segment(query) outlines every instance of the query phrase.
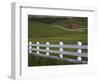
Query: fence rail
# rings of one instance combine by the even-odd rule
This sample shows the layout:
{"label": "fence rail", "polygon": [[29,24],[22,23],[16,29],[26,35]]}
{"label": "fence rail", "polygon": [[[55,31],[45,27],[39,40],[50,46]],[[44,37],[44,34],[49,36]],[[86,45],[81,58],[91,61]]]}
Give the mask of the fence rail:
{"label": "fence rail", "polygon": [[[83,61],[82,58],[83,57],[87,57],[87,53],[82,53],[82,49],[87,49],[87,45],[82,45],[82,42],[77,42],[77,45],[75,45],[63,44],[63,42],[59,42],[59,44],[51,44],[48,42],[45,43],[47,44],[40,44],[38,41],[36,44],[31,42],[29,42],[29,43],[28,47],[29,45],[28,51],[29,49],[29,53],[35,54],[39,56],[51,58],[56,59],[61,59],[65,60],[69,62],[76,62],[87,63],[87,61]],[[77,49],[77,52],[65,51],[64,52],[64,48],[73,48]],[[77,56],[77,59],[64,58],[64,55],[71,56]],[[57,56],[51,56],[50,53],[54,53],[59,55],[59,57]],[[59,50],[50,50],[50,48],[59,48]],[[45,47],[45,49],[40,49],[40,47]],[[40,52],[45,52],[45,54],[41,54]],[[36,53],[34,53],[35,50]],[[35,47],[37,48],[32,48]]]}
{"label": "fence rail", "polygon": [[52,44],[49,45],[45,44],[38,44],[40,45],[36,44],[32,43],[34,44],[29,44],[29,46],[35,46],[44,47],[48,47],[46,46],[50,47],[61,48],[59,47],[66,48],[75,48],[80,49],[78,48],[83,49],[87,49],[87,46],[85,45],[79,46],[81,45],[64,45]]}

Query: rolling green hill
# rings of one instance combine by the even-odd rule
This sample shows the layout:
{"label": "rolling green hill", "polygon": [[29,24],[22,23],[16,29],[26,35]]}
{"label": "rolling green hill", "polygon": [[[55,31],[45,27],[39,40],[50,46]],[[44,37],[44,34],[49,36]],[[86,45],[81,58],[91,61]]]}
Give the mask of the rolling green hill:
{"label": "rolling green hill", "polygon": [[57,25],[61,26],[65,28],[71,28],[69,27],[73,24],[71,23],[74,23],[78,24],[78,28],[87,28],[87,21],[88,21],[86,17],[82,18],[78,17],[69,18],[69,17],[64,18],[64,17],[57,18],[47,17],[41,18],[37,17],[33,17],[29,19],[32,21],[34,21],[42,23],[51,24]]}
{"label": "rolling green hill", "polygon": [[85,44],[87,44],[87,32],[82,32],[69,30],[65,29],[67,30],[61,28],[57,26],[52,24],[42,23],[35,21],[31,20],[30,22],[29,20],[29,24],[28,33],[29,41],[36,42],[36,41],[43,42],[50,41],[48,42],[54,43],[58,43],[59,41],[63,41],[65,43],[76,43],[77,41],[81,41]]}
{"label": "rolling green hill", "polygon": [[[87,20],[85,19],[81,19],[81,18],[73,20],[72,19],[68,19],[66,20],[62,18],[41,18],[35,17],[33,18],[28,20],[28,39],[29,43],[30,41],[34,43],[36,43],[38,40],[40,43],[44,43],[49,42],[54,44],[55,43],[60,43],[58,42],[62,41],[67,44],[77,44],[77,41],[81,41],[83,44],[87,44],[87,31],[74,31],[70,29],[69,29],[71,24],[74,22],[78,24],[79,26],[79,28],[87,28]],[[45,58],[37,56],[33,54],[28,54],[28,66],[43,66],[47,65],[45,66],[50,65],[63,65],[67,64],[66,65],[76,64],[78,63],[73,63],[67,62],[60,60]],[[70,51],[75,51],[76,53],[77,49],[65,49],[63,50]],[[78,57],[72,56],[66,56],[66,58],[72,58],[76,59]],[[50,55],[54,55],[56,54],[52,54]],[[69,26],[66,28],[64,27]],[[86,49],[85,52],[87,52]],[[53,49],[54,51],[54,48]]]}

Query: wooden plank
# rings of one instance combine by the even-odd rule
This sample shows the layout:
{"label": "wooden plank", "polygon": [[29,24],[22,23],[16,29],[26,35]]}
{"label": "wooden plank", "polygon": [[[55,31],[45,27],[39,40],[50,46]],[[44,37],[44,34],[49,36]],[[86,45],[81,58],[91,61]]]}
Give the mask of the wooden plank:
{"label": "wooden plank", "polygon": [[87,57],[87,53],[82,53],[72,52],[64,51],[63,54],[66,55],[76,56]]}
{"label": "wooden plank", "polygon": [[47,58],[55,59],[59,60],[63,60],[67,62],[78,63],[88,64],[87,63],[87,61],[79,61],[75,59],[67,58],[61,58],[57,56],[54,56],[42,54],[31,53],[37,56],[39,56]]}
{"label": "wooden plank", "polygon": [[[88,48],[87,45],[77,46],[79,45],[68,45],[64,44],[64,45],[55,44],[51,44],[47,47],[53,47],[58,48],[62,47],[63,48],[75,48],[79,49],[77,48],[83,49],[87,49]],[[33,46],[46,47],[48,45],[45,44],[38,44],[40,45],[34,44],[29,44],[29,46]]]}
{"label": "wooden plank", "polygon": [[[81,53],[73,52],[63,51],[62,54],[67,55],[75,56],[79,56],[79,55],[83,57],[87,57],[87,53]],[[48,51],[44,49],[42,49],[30,48],[28,49],[30,50],[37,51],[37,50],[41,52],[46,52]],[[50,50],[47,52],[51,53],[61,54],[60,53],[60,51],[54,50]]]}

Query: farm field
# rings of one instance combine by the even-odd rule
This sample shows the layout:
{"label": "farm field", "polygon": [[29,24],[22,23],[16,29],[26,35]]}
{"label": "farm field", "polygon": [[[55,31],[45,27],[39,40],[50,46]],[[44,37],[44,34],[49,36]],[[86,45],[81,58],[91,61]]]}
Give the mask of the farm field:
{"label": "farm field", "polygon": [[[74,19],[59,18],[38,18],[34,17],[30,19],[29,17],[28,24],[28,42],[36,43],[37,42],[43,43],[50,42],[50,44],[55,44],[61,42],[63,42],[65,44],[77,44],[78,41],[81,41],[82,43],[83,44],[88,45],[88,41],[87,37],[88,38],[87,34],[88,34],[87,30],[81,31],[73,30],[70,28],[72,23],[74,22],[77,23],[78,24],[78,28],[87,28],[87,18],[77,18],[73,20]],[[28,65],[31,66],[37,66],[52,65],[64,65],[76,64],[78,63],[74,63],[66,62],[61,60],[51,59],[40,57],[33,54],[28,54]],[[64,49],[67,51],[78,51],[75,49]],[[75,58],[77,57],[71,56],[71,58]],[[86,52],[88,51],[84,50],[82,51]],[[86,60],[88,59],[84,58],[82,59],[86,59]]]}

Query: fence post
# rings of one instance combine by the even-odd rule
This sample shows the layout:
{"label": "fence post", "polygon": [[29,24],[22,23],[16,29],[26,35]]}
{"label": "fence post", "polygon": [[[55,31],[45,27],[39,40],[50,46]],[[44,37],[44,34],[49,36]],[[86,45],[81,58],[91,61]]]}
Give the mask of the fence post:
{"label": "fence post", "polygon": [[51,43],[47,42],[46,43],[47,47],[46,48],[46,55],[49,55],[49,44]]}
{"label": "fence post", "polygon": [[39,49],[40,49],[39,46],[40,43],[39,42],[35,43],[37,44],[37,48],[36,46],[37,50],[36,53],[39,54],[40,54]]}
{"label": "fence post", "polygon": [[29,53],[32,53],[32,49],[31,51],[32,47],[31,44],[33,43],[31,42],[29,42]]}
{"label": "fence post", "polygon": [[[77,58],[78,61],[82,61],[82,59],[80,55],[82,53],[82,49],[78,49],[77,52],[79,55]],[[82,42],[78,41],[77,44],[78,46],[82,46]]]}
{"label": "fence post", "polygon": [[60,48],[59,49],[60,53],[59,57],[62,58],[63,58],[63,56],[62,51],[63,53],[63,48],[60,46],[63,46],[63,42],[59,42]]}

